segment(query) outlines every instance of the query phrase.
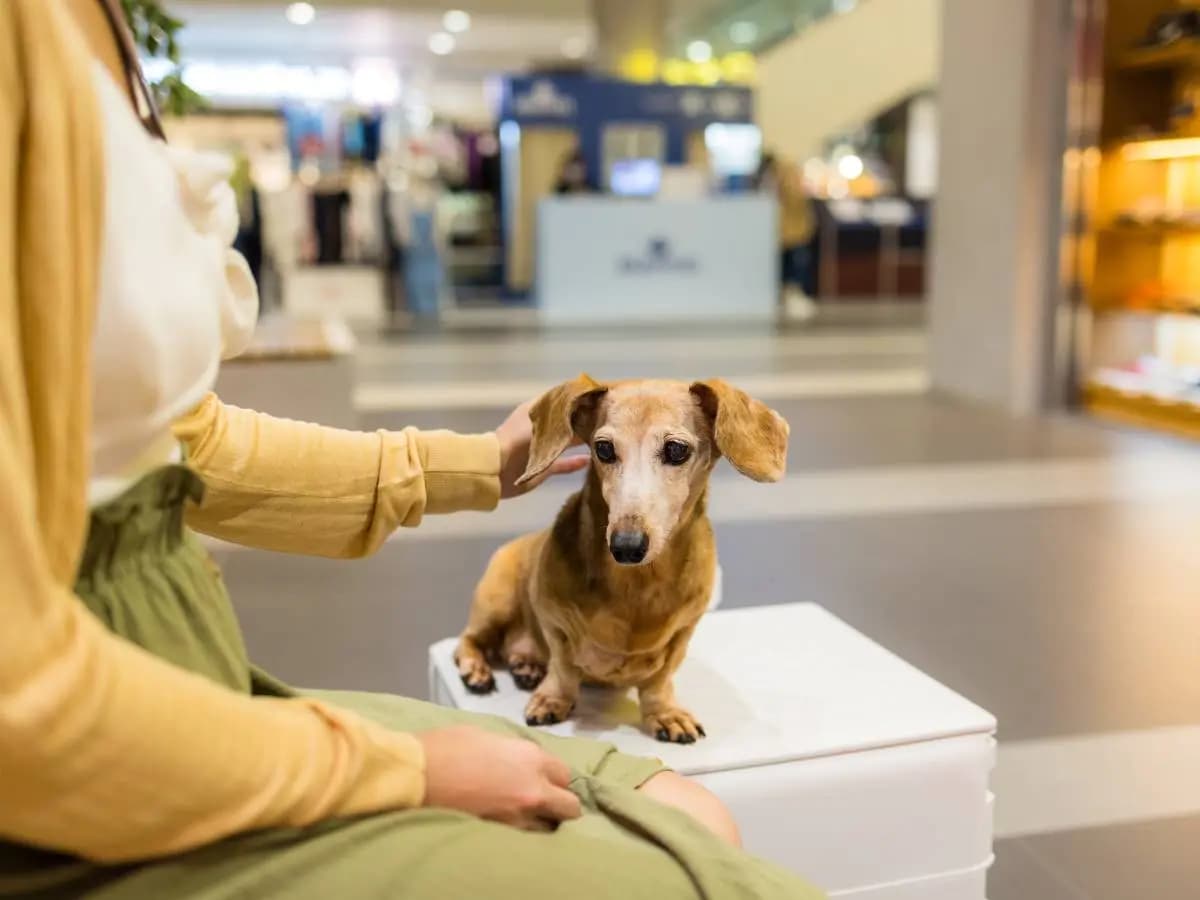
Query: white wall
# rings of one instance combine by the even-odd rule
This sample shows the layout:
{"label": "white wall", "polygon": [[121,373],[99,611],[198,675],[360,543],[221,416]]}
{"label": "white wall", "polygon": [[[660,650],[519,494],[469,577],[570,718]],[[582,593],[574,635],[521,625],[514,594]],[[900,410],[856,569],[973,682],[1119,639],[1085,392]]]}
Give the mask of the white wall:
{"label": "white wall", "polygon": [[[801,160],[820,151],[824,141],[834,134],[858,128],[875,115],[911,95],[936,86],[938,79],[941,0],[864,0],[850,13],[830,16],[768,51],[759,60],[759,85],[756,102],[766,145],[788,158]],[[994,4],[1002,13],[1008,4],[1002,0]]]}

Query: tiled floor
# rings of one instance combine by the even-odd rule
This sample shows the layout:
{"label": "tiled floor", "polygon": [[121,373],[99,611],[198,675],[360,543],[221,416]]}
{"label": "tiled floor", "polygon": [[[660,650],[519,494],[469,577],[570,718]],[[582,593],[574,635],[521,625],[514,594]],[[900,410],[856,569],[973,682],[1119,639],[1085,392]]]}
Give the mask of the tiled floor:
{"label": "tiled floor", "polygon": [[1121,900],[1194,900],[1200,893],[1200,863],[1197,859],[1197,849],[1200,845],[1200,816],[1191,816],[1049,834],[1033,838],[1001,841],[997,848],[997,859],[988,884],[990,900]]}
{"label": "tiled floor", "polygon": [[[1001,724],[997,822],[1000,834],[989,900],[1178,900],[1200,896],[1200,753],[1200,566],[1195,537],[1200,520],[1200,447],[1116,431],[1073,416],[1024,421],[923,393],[923,336],[912,328],[860,329],[833,326],[778,335],[766,330],[541,335],[532,331],[427,335],[369,343],[359,355],[360,424],[368,428],[414,425],[471,431],[492,428],[527,390],[590,369],[596,376],[718,376],[774,388],[772,403],[793,425],[787,482],[755,487],[726,469],[716,476],[712,502],[729,606],[813,600],[998,715]],[[501,538],[545,522],[571,487],[556,484],[486,516],[452,516],[389,542],[373,561],[340,563],[236,551],[222,552],[227,577],[258,660],[296,683],[423,694],[427,644],[460,628],[475,579]],[[1060,766],[1097,777],[1055,779]]]}

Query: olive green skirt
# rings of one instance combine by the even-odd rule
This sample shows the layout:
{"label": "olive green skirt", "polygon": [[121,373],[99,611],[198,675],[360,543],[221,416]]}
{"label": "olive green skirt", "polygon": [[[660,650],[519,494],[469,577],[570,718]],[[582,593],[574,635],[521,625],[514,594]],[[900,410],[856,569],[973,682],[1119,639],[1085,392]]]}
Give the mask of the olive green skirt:
{"label": "olive green skirt", "polygon": [[[294,898],[309,900],[541,898],[641,898],[661,900],[680,898],[792,898],[814,900],[822,895],[787,872],[728,847],[685,814],[653,802],[634,789],[663,768],[658,761],[629,757],[607,744],[551,736],[507,722],[389,695],[322,692],[319,697],[396,729],[413,733],[463,722],[537,742],[567,762],[574,774],[571,788],[581,799],[585,815],[549,833],[529,833],[442,809],[403,810],[298,829],[275,829],[240,835],[178,856],[131,866],[102,866],[61,854],[0,842],[0,897],[124,900]],[[149,475],[121,497],[94,512],[76,590],[83,603],[114,632],[169,661],[241,692],[287,696],[293,689],[250,665],[233,610],[216,567],[183,522],[185,503],[199,501],[204,486],[186,467],[172,466]]]}

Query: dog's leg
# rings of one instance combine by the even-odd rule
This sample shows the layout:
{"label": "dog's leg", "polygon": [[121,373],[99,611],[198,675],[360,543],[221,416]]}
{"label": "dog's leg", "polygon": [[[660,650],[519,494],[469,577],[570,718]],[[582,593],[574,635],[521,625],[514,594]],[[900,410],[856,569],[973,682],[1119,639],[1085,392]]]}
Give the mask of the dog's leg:
{"label": "dog's leg", "polygon": [[673,683],[674,676],[685,655],[687,646],[695,626],[680,631],[672,640],[663,667],[649,679],[638,686],[639,698],[644,728],[660,741],[687,744],[693,743],[706,735],[703,727],[692,714],[677,704]]}
{"label": "dog's leg", "polygon": [[514,624],[506,633],[503,644],[502,654],[517,687],[523,690],[531,691],[538,687],[546,675],[548,654],[532,630],[528,618],[530,614],[527,610],[521,614],[519,623]]}
{"label": "dog's leg", "polygon": [[532,545],[531,537],[525,537],[509,543],[496,551],[476,589],[466,628],[460,636],[454,657],[461,678],[468,691],[484,695],[495,690],[495,679],[488,657],[500,647],[507,630],[519,616],[526,588],[524,574],[527,569],[525,558]]}
{"label": "dog's leg", "polygon": [[547,628],[546,639],[550,649],[550,658],[546,675],[529,701],[525,709],[526,723],[530,725],[548,725],[564,721],[575,707],[583,674],[570,661],[569,651],[563,638]]}

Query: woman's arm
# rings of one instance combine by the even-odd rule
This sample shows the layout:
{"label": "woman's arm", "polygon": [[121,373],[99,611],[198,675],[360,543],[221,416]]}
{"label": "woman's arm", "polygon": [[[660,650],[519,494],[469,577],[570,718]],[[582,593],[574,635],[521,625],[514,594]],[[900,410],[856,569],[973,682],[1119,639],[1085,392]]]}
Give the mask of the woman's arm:
{"label": "woman's arm", "polygon": [[498,499],[528,492],[552,476],[579,471],[588,465],[588,455],[563,455],[537,477],[523,482],[531,441],[530,401],[516,408],[492,434],[462,435],[447,431],[424,432],[411,428],[396,432],[359,433],[281,419],[224,405],[212,394],[174,427],[187,450],[190,463],[206,481],[205,501],[189,513],[188,524],[207,534],[248,546],[343,558],[371,554],[399,526],[417,526],[424,514],[493,509]]}
{"label": "woman's arm", "polygon": [[207,484],[204,502],[189,513],[188,523],[197,530],[231,542],[268,549],[344,558],[371,554],[398,526],[416,526],[424,514],[493,509],[501,496],[501,445],[496,434],[462,435],[444,431],[354,432],[281,419],[225,405],[212,393],[174,428],[187,451],[189,463]]}

